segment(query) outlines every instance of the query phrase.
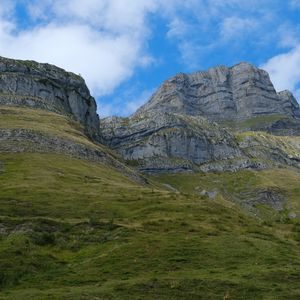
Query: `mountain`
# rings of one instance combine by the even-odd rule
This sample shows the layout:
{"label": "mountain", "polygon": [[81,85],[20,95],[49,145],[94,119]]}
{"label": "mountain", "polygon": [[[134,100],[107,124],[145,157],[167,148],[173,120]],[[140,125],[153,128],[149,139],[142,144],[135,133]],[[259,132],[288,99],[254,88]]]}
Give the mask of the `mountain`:
{"label": "mountain", "polygon": [[[296,138],[292,141],[290,149],[284,148],[281,136],[300,135],[300,110],[299,105],[293,95],[287,91],[276,93],[267,73],[247,63],[241,63],[230,68],[220,66],[207,71],[190,74],[179,74],[163,83],[147,103],[143,106],[132,116],[128,118],[108,118],[101,121],[101,133],[104,143],[121,154],[127,162],[143,171],[152,172],[173,172],[183,170],[205,171],[210,170],[232,170],[254,168],[265,168],[276,165],[287,165],[298,166],[300,144]],[[251,131],[265,131],[264,137],[268,144],[266,148],[260,134]]]}
{"label": "mountain", "polygon": [[118,157],[104,146],[97,142],[100,138],[99,133],[99,118],[96,112],[96,103],[89,91],[84,81],[81,77],[49,64],[43,64],[30,61],[24,61],[0,58],[0,148],[0,152],[21,153],[28,152],[65,154],[78,158],[83,158],[91,161],[104,163],[120,170],[129,176],[134,177],[138,180],[145,180],[122,163]]}
{"label": "mountain", "polygon": [[96,104],[94,99],[91,95],[83,79],[79,76],[52,65],[37,63],[33,61],[23,61],[8,59],[0,57],[0,73],[1,77],[0,88],[0,105],[7,105],[22,106],[41,109],[53,112],[58,114],[67,116],[71,115],[74,119],[84,126],[85,131],[91,136],[97,135],[99,130],[99,118],[96,112]]}
{"label": "mountain", "polygon": [[[300,259],[300,174],[299,170],[300,152],[299,121],[297,105],[289,92],[272,93],[272,101],[282,103],[257,116],[258,108],[245,117],[229,119],[178,110],[170,111],[158,105],[148,110],[146,105],[130,118],[109,118],[99,121],[94,100],[81,77],[48,64],[0,58],[0,299],[143,299],[147,300],[158,299],[299,299]],[[269,101],[264,91],[260,101]]]}
{"label": "mountain", "polygon": [[241,63],[230,68],[222,66],[212,68],[204,72],[198,72],[190,74],[180,74],[164,82],[158,90],[145,105],[138,110],[136,114],[142,114],[148,112],[162,112],[177,113],[192,116],[201,116],[213,121],[230,120],[240,120],[247,119],[263,115],[268,115],[281,114],[292,117],[300,117],[300,111],[299,106],[292,94],[286,91],[277,94],[267,72],[257,68],[247,63]]}

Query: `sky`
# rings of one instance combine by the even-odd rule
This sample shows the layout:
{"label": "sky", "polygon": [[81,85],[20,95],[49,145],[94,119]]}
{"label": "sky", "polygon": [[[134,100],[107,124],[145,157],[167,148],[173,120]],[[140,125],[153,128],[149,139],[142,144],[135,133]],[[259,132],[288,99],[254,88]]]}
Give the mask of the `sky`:
{"label": "sky", "polygon": [[242,61],[247,61],[268,71],[277,91],[288,89],[300,100],[300,0],[77,0],[0,0],[0,56],[51,63],[78,74],[85,78],[87,84],[98,105],[98,112],[101,118],[112,115],[127,116],[131,114],[148,99],[164,80],[180,72],[187,73],[204,70],[217,65],[231,66]]}

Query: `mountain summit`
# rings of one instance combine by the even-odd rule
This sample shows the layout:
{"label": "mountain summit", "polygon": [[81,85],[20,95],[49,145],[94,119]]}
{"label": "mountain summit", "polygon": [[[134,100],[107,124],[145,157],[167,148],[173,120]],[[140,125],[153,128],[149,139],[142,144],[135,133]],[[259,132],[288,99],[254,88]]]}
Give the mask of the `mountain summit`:
{"label": "mountain summit", "polygon": [[286,91],[279,93],[276,92],[267,72],[245,62],[243,62],[230,68],[223,66],[212,68],[207,71],[203,71],[190,74],[179,74],[163,83],[156,93],[152,97],[149,102],[139,109],[137,114],[142,114],[150,111],[176,113],[194,116],[202,116],[210,120],[218,121],[222,120],[245,119],[263,115],[282,114],[292,117],[300,117],[300,112],[299,105],[296,100],[290,92]]}

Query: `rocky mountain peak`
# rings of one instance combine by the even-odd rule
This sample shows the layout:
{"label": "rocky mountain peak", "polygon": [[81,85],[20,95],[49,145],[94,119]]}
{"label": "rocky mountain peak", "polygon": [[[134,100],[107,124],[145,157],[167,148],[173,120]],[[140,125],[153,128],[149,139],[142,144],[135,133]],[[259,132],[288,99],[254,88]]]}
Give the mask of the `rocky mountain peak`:
{"label": "rocky mountain peak", "polygon": [[299,105],[291,93],[285,92],[277,93],[271,81],[268,73],[246,62],[242,62],[232,67],[218,66],[205,71],[196,72],[191,74],[185,74],[181,73],[168,80],[166,80],[148,102],[138,110],[136,114],[141,114],[150,111],[177,113],[194,116],[202,116],[214,121],[238,119],[246,119],[262,115],[283,114],[294,118],[300,115]]}
{"label": "rocky mountain peak", "polygon": [[91,136],[96,137],[99,131],[99,118],[96,112],[96,103],[94,99],[90,94],[84,80],[80,76],[49,64],[44,64],[31,61],[27,61],[17,60],[0,57],[0,105],[24,106],[49,110],[60,114],[72,116],[75,120],[80,122],[84,126],[87,133]]}

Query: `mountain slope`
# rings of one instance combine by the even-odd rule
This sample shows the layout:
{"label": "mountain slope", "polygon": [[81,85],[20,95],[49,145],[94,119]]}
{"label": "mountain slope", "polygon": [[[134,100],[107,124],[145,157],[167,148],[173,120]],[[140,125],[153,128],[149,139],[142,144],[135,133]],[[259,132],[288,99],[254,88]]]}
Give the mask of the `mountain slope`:
{"label": "mountain slope", "polygon": [[54,153],[61,154],[92,161],[98,163],[106,164],[109,167],[115,168],[132,178],[143,183],[143,178],[121,162],[119,158],[106,147],[96,142],[91,141],[85,134],[85,130],[83,126],[69,117],[39,109],[33,109],[25,107],[5,106],[0,106],[0,151],[8,153]]}
{"label": "mountain slope", "polygon": [[[97,111],[82,79],[53,66],[12,60],[0,59],[0,87],[4,92],[0,97],[0,299],[212,299],[298,299],[300,295],[300,241],[299,228],[300,205],[299,140],[298,136],[276,136],[269,133],[234,130],[199,116],[161,112],[148,112],[125,119],[114,118],[101,121],[101,129],[94,120]],[[133,166],[155,171],[191,170],[200,172],[165,174],[145,177],[130,168],[113,150],[117,151]],[[260,120],[260,125],[269,126],[270,122],[297,122],[297,117],[278,114]],[[253,125],[252,119],[238,120],[246,126]],[[75,92],[77,101],[68,102]],[[106,142],[112,149],[98,142]]]}
{"label": "mountain slope", "polygon": [[[235,173],[221,175],[193,175],[176,175],[155,179],[159,182],[151,187],[141,186],[106,166],[64,156],[51,154],[0,154],[2,164],[0,197],[1,201],[1,237],[0,242],[1,288],[0,299],[129,299],[183,299],[221,299],[225,297],[235,299],[295,299],[300,296],[299,283],[299,225],[296,220],[286,218],[285,212],[275,214],[265,207],[257,217],[246,212],[229,199],[231,192],[241,194],[249,181],[253,189],[263,186],[263,182],[255,183],[254,177],[249,174]],[[241,191],[229,190],[225,199],[220,193],[214,198],[198,194],[193,186],[194,182],[209,191],[213,185],[230,187],[234,181]],[[160,182],[171,184],[179,193],[163,190],[160,186]],[[294,177],[294,182],[300,179],[296,173],[285,173],[286,181]],[[271,179],[270,174],[263,174],[263,180]],[[182,185],[187,185],[192,187],[184,190]]]}
{"label": "mountain slope", "polygon": [[126,161],[134,166],[138,166],[140,170],[149,172],[190,170],[197,169],[197,165],[214,160],[224,160],[236,157],[242,159],[242,154],[238,148],[237,143],[232,135],[215,124],[210,123],[206,119],[199,117],[198,118],[176,114],[160,113],[149,113],[142,116],[136,116],[128,119],[116,118],[109,118],[101,121],[101,133],[104,143],[113,149],[118,151]]}

